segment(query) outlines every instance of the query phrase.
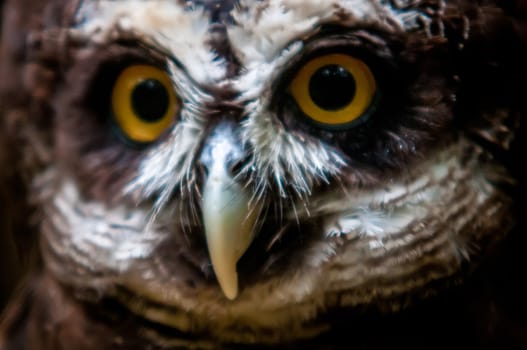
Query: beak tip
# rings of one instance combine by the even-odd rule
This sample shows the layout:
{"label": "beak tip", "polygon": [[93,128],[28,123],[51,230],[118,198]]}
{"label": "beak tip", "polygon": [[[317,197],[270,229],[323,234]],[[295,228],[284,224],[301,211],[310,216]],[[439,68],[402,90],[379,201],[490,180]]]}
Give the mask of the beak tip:
{"label": "beak tip", "polygon": [[221,290],[226,298],[232,301],[238,297],[238,275],[234,269],[234,273],[229,274],[225,275],[219,276],[218,280]]}
{"label": "beak tip", "polygon": [[234,290],[236,291],[232,291],[228,292],[224,291],[225,296],[229,301],[233,301],[237,298],[238,294],[238,290]]}

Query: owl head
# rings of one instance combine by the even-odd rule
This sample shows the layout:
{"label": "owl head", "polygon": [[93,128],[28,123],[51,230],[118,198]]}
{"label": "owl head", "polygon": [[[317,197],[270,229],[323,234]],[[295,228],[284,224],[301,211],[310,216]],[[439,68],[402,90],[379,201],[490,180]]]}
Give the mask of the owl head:
{"label": "owl head", "polygon": [[345,0],[140,1],[52,0],[44,2],[8,1],[3,37],[2,87],[3,128],[14,176],[21,181],[33,219],[19,218],[20,226],[34,226],[44,271],[87,303],[110,297],[139,317],[185,332],[211,331],[214,336],[231,341],[274,341],[312,336],[325,328],[315,321],[331,310],[370,305],[398,308],[410,300],[430,295],[462,277],[515,225],[515,175],[507,160],[520,123],[523,55],[517,21],[495,3],[463,0],[437,1]]}

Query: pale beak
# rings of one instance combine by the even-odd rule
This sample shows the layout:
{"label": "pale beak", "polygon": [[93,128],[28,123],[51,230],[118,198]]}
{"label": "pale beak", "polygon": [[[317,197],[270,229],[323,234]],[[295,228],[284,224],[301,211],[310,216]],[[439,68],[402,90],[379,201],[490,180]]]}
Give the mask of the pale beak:
{"label": "pale beak", "polygon": [[231,301],[238,296],[238,282],[237,263],[249,247],[254,237],[254,229],[259,210],[255,206],[251,206],[251,196],[241,184],[235,181],[231,165],[242,157],[240,146],[232,130],[232,125],[226,124],[220,124],[209,138],[203,151],[201,159],[208,172],[202,192],[202,213],[208,249],[213,268],[220,286],[225,296]]}

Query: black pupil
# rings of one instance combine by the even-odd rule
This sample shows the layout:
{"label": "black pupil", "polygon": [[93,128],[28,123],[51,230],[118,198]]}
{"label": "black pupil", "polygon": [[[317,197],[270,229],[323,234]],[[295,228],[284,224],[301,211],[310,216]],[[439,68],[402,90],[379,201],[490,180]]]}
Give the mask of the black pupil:
{"label": "black pupil", "polygon": [[356,91],[356,85],[355,80],[350,72],[340,65],[327,65],[322,67],[314,73],[309,82],[309,90],[310,96],[315,104],[322,109],[330,111],[340,110],[350,104],[354,99]]}
{"label": "black pupil", "polygon": [[131,96],[133,109],[139,118],[146,122],[156,122],[161,120],[165,115],[169,107],[169,95],[167,90],[161,82],[155,79],[147,79],[140,82],[134,89]]}

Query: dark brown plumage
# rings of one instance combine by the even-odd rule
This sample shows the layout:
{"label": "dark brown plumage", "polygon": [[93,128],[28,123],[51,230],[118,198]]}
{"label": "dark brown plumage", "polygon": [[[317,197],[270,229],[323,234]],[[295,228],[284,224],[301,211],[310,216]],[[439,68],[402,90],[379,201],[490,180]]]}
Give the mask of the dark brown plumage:
{"label": "dark brown plumage", "polygon": [[[353,278],[367,281],[353,290],[315,290],[313,298],[294,300],[269,312],[295,311],[318,300],[321,305],[312,316],[271,326],[249,313],[235,318],[237,304],[222,299],[207,249],[201,203],[209,169],[198,159],[220,124],[251,126],[251,98],[243,99],[255,87],[242,88],[251,62],[233,28],[242,26],[243,16],[231,16],[231,10],[243,12],[251,4],[228,1],[172,2],[185,7],[188,16],[203,5],[210,25],[206,42],[215,54],[213,62],[226,61],[220,80],[201,79],[184,58],[171,56],[169,49],[142,33],[126,31],[96,42],[71,29],[91,25],[92,18],[77,19],[83,1],[52,0],[48,1],[15,0],[6,2],[3,17],[0,81],[0,218],[7,218],[1,235],[12,234],[23,259],[31,261],[28,277],[14,294],[0,325],[0,350],[242,348],[253,345],[259,348],[367,349],[404,348],[527,348],[527,310],[524,267],[525,227],[525,171],[521,166],[526,139],[525,125],[527,69],[527,1],[399,1],[371,2],[400,12],[424,14],[416,28],[390,32],[396,17],[365,25],[343,6],[328,20],[302,36],[302,50],[278,70],[260,94],[278,131],[320,151],[337,152],[346,169],[316,173],[300,162],[300,175],[281,159],[265,168],[255,156],[267,146],[255,140],[267,124],[259,124],[255,131],[234,135],[246,153],[234,167],[237,181],[261,195],[264,217],[257,235],[238,265],[241,304],[253,287],[277,280],[316,274],[316,248],[326,242],[324,206],[319,204],[330,191],[360,193],[406,179],[408,186],[417,181],[414,168],[461,139],[466,141],[457,155],[463,178],[451,173],[439,182],[446,185],[482,174],[481,191],[490,195],[468,224],[458,219],[477,205],[478,194],[460,185],[448,206],[437,200],[437,208],[449,209],[469,198],[474,202],[451,214],[438,214],[411,225],[415,242],[377,255],[365,255],[356,263],[368,272],[353,272]],[[176,123],[193,122],[204,128],[192,136],[201,141],[190,161],[182,157],[176,168],[193,165],[174,185],[156,187],[151,178],[167,169],[143,170],[146,157],[164,152],[174,135],[166,132],[152,145],[136,144],[117,133],[109,115],[113,84],[126,65],[148,64],[172,72],[184,106],[192,106],[176,117]],[[299,68],[314,57],[339,49],[360,57],[369,64],[383,93],[373,112],[352,128],[328,129],[306,121],[294,96],[286,92]],[[100,214],[94,202],[108,209],[134,208],[105,228],[116,237],[138,214],[135,210],[154,207],[164,197],[172,210],[158,212],[156,229],[169,234],[158,246],[134,257],[133,269],[119,260],[121,245],[104,261],[93,258],[69,237],[91,237],[90,226],[82,232],[74,230],[82,224],[68,219],[60,204],[76,197],[72,209],[88,222]],[[329,244],[336,257],[357,240],[355,254],[378,241],[367,235],[348,237],[343,229]],[[403,231],[381,242],[394,245],[409,232]],[[94,257],[99,258],[106,253],[93,239]],[[265,18],[268,1],[263,1],[256,18]],[[451,258],[449,247],[459,243],[459,258]],[[308,213],[298,213],[294,202],[299,198]],[[369,280],[367,274],[376,269],[389,271]],[[297,223],[285,225],[286,216],[294,211]],[[74,182],[77,195],[61,187]],[[158,281],[165,291],[158,294],[151,292]],[[215,324],[225,327],[225,336],[216,334]],[[273,181],[273,171],[283,171],[281,180]],[[269,283],[268,295],[282,287]],[[346,270],[347,266],[335,262],[330,268]],[[310,285],[299,277],[299,290]],[[95,13],[88,7],[81,13],[87,17]],[[161,161],[166,168],[175,155]],[[141,234],[148,237],[151,227],[145,227]],[[70,257],[77,248],[80,259]],[[215,70],[213,65],[198,70]]]}

